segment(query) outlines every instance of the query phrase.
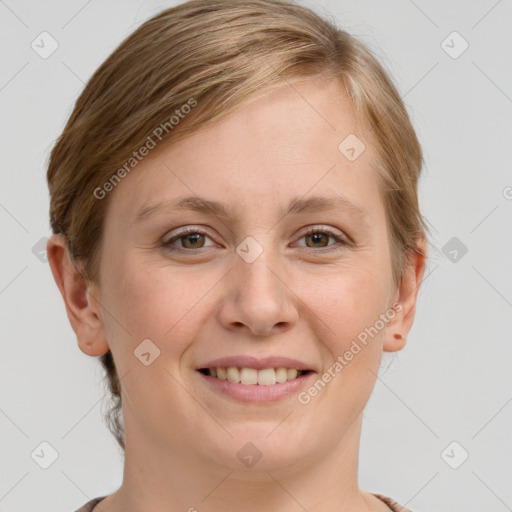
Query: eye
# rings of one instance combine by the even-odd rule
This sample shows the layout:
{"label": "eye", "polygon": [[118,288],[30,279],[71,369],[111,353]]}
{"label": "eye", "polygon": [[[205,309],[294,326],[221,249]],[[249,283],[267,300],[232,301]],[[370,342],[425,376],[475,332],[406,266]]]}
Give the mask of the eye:
{"label": "eye", "polygon": [[[193,227],[189,227],[179,232],[174,236],[163,242],[163,246],[168,250],[192,253],[196,250],[202,249],[208,247],[215,246],[215,243],[209,246],[205,245],[205,238],[211,239],[205,231]],[[320,227],[311,228],[304,232],[299,240],[303,239],[310,240],[311,245],[304,245],[309,249],[325,249],[322,252],[330,251],[339,249],[349,245],[349,242],[343,237],[337,233],[329,229]],[[329,244],[329,238],[333,239],[339,244]],[[175,246],[175,242],[179,242],[182,246]]]}
{"label": "eye", "polygon": [[[163,243],[163,246],[170,250],[175,250],[179,251],[185,249],[189,249],[188,253],[195,249],[200,249],[205,247],[204,242],[205,237],[210,238],[207,233],[199,229],[191,227],[183,230]],[[175,247],[173,246],[176,241],[181,242],[181,247]]]}
{"label": "eye", "polygon": [[[322,249],[326,247],[330,247],[337,244],[328,244],[328,239],[332,238],[343,246],[349,245],[348,241],[343,237],[337,233],[326,228],[318,227],[314,228],[311,228],[306,231],[299,240],[303,239],[310,240],[312,245],[306,245],[307,248],[313,249],[317,248]],[[328,251],[339,249],[341,247],[337,247],[329,248]]]}

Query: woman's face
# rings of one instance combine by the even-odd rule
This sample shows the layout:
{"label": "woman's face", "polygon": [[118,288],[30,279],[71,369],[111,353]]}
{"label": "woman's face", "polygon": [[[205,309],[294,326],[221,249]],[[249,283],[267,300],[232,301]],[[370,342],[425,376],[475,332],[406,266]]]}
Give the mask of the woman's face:
{"label": "woman's face", "polygon": [[[249,468],[259,456],[258,469],[297,467],[333,453],[345,436],[356,440],[361,413],[373,389],[383,349],[393,351],[391,338],[396,331],[405,336],[402,313],[389,310],[401,291],[393,288],[384,206],[372,165],[375,153],[369,138],[357,126],[353,110],[336,81],[317,81],[284,86],[240,108],[235,114],[171,146],[161,145],[137,165],[110,194],[101,255],[100,283],[94,294],[101,305],[101,323],[122,380],[127,445],[185,457],[207,468]],[[311,371],[293,382],[248,386],[206,376],[198,370],[210,366],[243,366],[248,381],[256,375],[257,363],[236,359],[253,357],[265,367],[303,367]],[[227,212],[193,210],[194,201],[182,201],[186,197],[218,204]],[[165,204],[138,218],[142,210],[157,203]],[[261,361],[270,358],[287,358],[300,362],[272,361]],[[333,201],[328,207],[312,197]],[[230,363],[214,362],[224,358],[236,358]],[[306,234],[308,228],[317,228],[318,234]],[[272,371],[259,376],[273,379]]]}

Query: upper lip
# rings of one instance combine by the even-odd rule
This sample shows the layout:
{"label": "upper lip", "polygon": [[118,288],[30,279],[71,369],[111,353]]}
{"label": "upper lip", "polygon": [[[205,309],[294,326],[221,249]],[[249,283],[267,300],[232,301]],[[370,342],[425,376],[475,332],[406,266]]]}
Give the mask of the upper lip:
{"label": "upper lip", "polygon": [[271,356],[259,358],[257,357],[245,355],[226,357],[215,359],[201,365],[196,369],[223,367],[240,367],[253,368],[259,370],[269,368],[284,368],[302,370],[313,370],[310,366],[300,361],[290,358],[282,356]]}

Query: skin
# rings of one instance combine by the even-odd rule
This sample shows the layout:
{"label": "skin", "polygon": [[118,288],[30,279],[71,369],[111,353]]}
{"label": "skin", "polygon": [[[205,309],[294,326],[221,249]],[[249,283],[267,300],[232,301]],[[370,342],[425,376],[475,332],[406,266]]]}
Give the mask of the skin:
{"label": "skin", "polygon": [[[230,116],[172,145],[162,143],[110,192],[101,256],[99,284],[84,285],[70,260],[61,235],[53,235],[48,242],[49,261],[81,350],[94,358],[111,349],[122,381],[126,450],[123,485],[95,508],[104,512],[177,511],[255,511],[307,512],[389,511],[388,507],[370,493],[359,489],[357,478],[362,413],[374,386],[383,351],[401,351],[413,322],[418,291],[425,266],[424,258],[415,254],[398,289],[393,284],[384,206],[372,164],[376,155],[370,137],[362,130],[339,84],[333,80],[311,80],[284,85],[247,103]],[[195,370],[198,365],[218,357],[243,354],[288,356],[309,363],[319,378],[363,330],[371,325],[397,301],[403,308],[306,406],[293,396],[262,404],[244,404],[211,391]],[[135,214],[150,203],[192,194],[224,203],[238,212],[234,219],[187,211],[158,213],[142,224],[134,223]],[[337,209],[284,215],[291,199],[313,195],[331,196],[336,191],[366,209],[366,222],[351,213]],[[366,143],[366,150],[352,163],[337,148],[351,132]],[[250,264],[238,255],[235,248],[250,234],[264,252]],[[144,339],[150,339],[160,349],[160,356],[145,367],[133,353]],[[207,237],[175,239],[173,246],[184,252],[172,252],[162,245],[186,225],[202,229]],[[251,469],[243,466],[236,454],[247,442],[252,442],[263,456]],[[318,226],[354,240],[352,245],[344,245],[326,233],[318,239],[303,234],[304,226]]]}

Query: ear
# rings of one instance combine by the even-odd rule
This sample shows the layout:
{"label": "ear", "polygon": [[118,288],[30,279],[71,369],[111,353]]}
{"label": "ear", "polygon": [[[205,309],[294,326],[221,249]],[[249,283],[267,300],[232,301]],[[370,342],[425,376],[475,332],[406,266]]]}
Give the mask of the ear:
{"label": "ear", "polygon": [[383,350],[389,352],[393,352],[401,350],[405,346],[408,334],[413,324],[418,293],[425,269],[426,261],[426,242],[423,236],[418,243],[418,249],[421,254],[415,252],[410,255],[407,268],[399,287],[395,292],[392,304],[398,304],[395,308],[395,317],[387,324],[384,337]]}
{"label": "ear", "polygon": [[64,234],[53,234],[47,242],[47,256],[53,276],[65,303],[68,318],[77,338],[80,349],[86,354],[92,356],[101,356],[109,350],[102,317],[98,301],[94,299],[93,285],[88,283],[70,256]]}

